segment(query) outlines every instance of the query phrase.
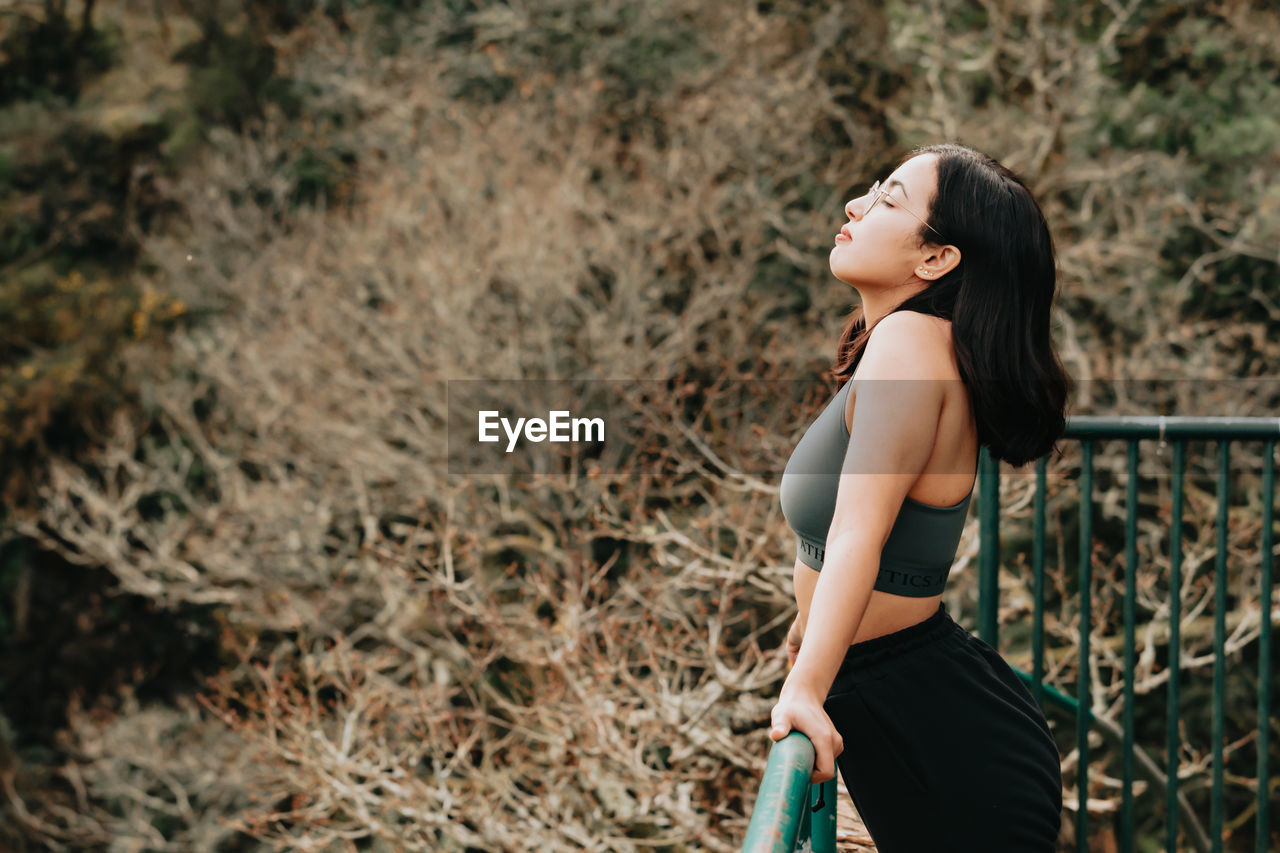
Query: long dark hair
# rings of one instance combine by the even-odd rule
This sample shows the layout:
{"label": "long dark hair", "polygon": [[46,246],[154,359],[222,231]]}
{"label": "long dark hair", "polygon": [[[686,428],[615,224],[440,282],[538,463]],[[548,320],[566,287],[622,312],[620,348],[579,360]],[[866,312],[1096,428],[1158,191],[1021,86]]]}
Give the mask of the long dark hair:
{"label": "long dark hair", "polygon": [[[1052,451],[1065,428],[1065,407],[1071,383],[1050,341],[1050,312],[1057,284],[1053,242],[1043,212],[1020,177],[990,157],[961,145],[940,143],[915,150],[901,162],[921,154],[937,154],[937,190],[926,219],[937,235],[921,226],[919,240],[941,239],[960,248],[961,260],[955,268],[894,308],[940,317],[950,321],[956,360],[974,411],[980,446],[987,446],[992,457],[1019,467]],[[852,375],[870,336],[862,308],[854,310],[843,332],[831,374],[843,385]]]}

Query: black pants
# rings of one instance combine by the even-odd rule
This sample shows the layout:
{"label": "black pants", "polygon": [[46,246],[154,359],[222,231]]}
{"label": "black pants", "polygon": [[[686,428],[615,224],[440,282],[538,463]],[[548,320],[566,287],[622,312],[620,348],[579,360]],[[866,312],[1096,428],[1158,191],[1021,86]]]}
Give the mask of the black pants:
{"label": "black pants", "polygon": [[1060,756],[1044,716],[1028,689],[994,648],[955,623],[942,604],[933,616],[908,628],[850,646],[823,706],[843,738],[844,749],[837,761],[840,775],[880,853],[1054,853],[1061,823],[1062,791]]}

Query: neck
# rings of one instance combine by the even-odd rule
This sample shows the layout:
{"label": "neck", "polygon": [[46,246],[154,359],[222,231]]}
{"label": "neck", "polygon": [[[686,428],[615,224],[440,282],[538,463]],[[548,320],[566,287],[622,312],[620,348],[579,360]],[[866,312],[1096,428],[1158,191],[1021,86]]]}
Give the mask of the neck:
{"label": "neck", "polygon": [[925,289],[924,282],[914,278],[910,281],[897,287],[885,288],[871,288],[854,286],[861,299],[865,327],[869,328],[909,298]]}

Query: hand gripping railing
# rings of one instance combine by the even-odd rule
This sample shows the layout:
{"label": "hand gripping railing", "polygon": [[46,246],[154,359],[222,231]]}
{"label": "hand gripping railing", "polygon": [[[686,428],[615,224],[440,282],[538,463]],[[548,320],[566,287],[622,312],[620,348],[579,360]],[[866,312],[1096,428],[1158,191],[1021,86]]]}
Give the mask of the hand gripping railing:
{"label": "hand gripping railing", "polygon": [[753,809],[742,853],[791,853],[796,850],[805,853],[836,853],[836,786],[834,778],[818,784],[810,783],[816,759],[816,751],[810,739],[801,732],[793,731],[771,746],[758,796]]}

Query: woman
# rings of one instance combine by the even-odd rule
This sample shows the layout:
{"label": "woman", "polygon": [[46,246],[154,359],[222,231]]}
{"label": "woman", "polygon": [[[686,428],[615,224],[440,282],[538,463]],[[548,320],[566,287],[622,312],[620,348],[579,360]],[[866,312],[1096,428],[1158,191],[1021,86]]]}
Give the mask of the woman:
{"label": "woman", "polygon": [[831,271],[858,292],[862,305],[844,330],[834,374],[842,386],[796,447],[781,480],[782,512],[798,537],[794,582],[799,613],[787,638],[792,667],[771,714],[773,741],[794,729],[807,735],[817,748],[813,783],[834,778],[836,765],[880,853],[939,851],[1054,851],[1061,821],[1062,789],[1059,754],[1041,709],[996,650],[955,623],[940,600],[974,488],[979,447],[1017,467],[1046,454],[1063,432],[1069,381],[1050,342],[1050,310],[1055,288],[1053,246],[1043,213],[1016,175],[987,156],[957,145],[937,145],[917,150],[867,193],[851,202],[829,258]]}

